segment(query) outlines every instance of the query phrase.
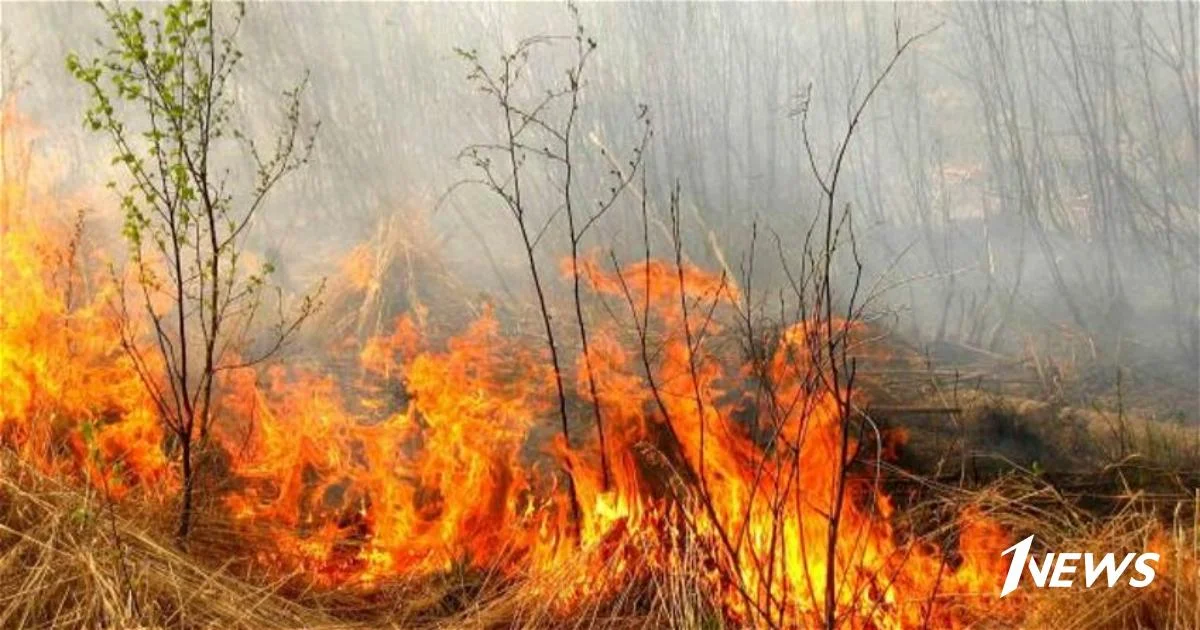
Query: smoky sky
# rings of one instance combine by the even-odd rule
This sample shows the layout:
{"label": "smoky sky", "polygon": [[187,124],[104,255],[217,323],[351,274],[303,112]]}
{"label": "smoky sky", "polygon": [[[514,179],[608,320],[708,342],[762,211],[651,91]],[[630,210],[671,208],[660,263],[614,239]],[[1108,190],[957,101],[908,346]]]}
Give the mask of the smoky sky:
{"label": "smoky sky", "polygon": [[[711,3],[610,3],[581,5],[580,19],[598,46],[586,72],[577,143],[580,202],[603,197],[612,156],[625,161],[643,133],[638,115],[644,105],[654,132],[644,160],[651,214],[661,218],[671,189],[681,190],[688,258],[704,266],[744,267],[754,227],[763,288],[785,283],[778,259],[799,250],[805,226],[819,209],[820,191],[811,173],[799,109],[807,92],[809,139],[819,165],[831,160],[852,112],[905,38],[926,33],[897,63],[867,108],[847,153],[838,206],[850,208],[866,286],[879,295],[878,310],[894,328],[919,340],[948,339],[995,349],[1020,347],[1026,328],[1068,325],[1194,357],[1198,322],[1198,148],[1196,3],[729,4]],[[497,200],[470,186],[453,187],[472,173],[458,154],[466,144],[496,140],[502,117],[467,79],[468,68],[454,48],[476,50],[487,64],[528,36],[572,34],[572,15],[562,4],[251,3],[239,40],[246,57],[235,84],[238,118],[252,133],[269,134],[279,118],[282,92],[308,73],[304,120],[321,122],[313,162],[279,190],[255,227],[253,246],[278,260],[289,282],[308,283],[354,244],[371,238],[388,218],[401,215],[466,283],[494,292],[501,277],[522,292],[525,279],[515,228]],[[87,3],[5,3],[2,7],[4,89],[44,131],[38,145],[65,160],[66,185],[91,185],[112,177],[107,145],[81,128],[85,94],[63,68],[68,51],[94,56],[105,27],[100,12]],[[635,257],[640,248],[640,203],[628,193],[583,245]],[[548,262],[565,251],[553,200],[561,183],[550,170],[530,173],[534,210],[551,223],[542,251]],[[528,79],[530,94],[562,80],[574,50],[556,40],[535,50]]]}

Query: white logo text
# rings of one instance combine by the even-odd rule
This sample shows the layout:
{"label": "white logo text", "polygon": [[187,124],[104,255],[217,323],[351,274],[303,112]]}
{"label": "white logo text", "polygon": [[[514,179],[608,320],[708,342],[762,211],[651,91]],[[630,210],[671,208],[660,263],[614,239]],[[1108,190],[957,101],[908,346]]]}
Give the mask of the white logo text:
{"label": "white logo text", "polygon": [[1068,588],[1072,586],[1080,568],[1079,564],[1082,559],[1084,585],[1090,589],[1102,575],[1106,577],[1107,587],[1114,587],[1132,563],[1135,575],[1128,579],[1129,587],[1144,588],[1155,579],[1155,569],[1153,565],[1159,561],[1159,553],[1127,553],[1119,564],[1114,553],[1105,553],[1097,559],[1095,554],[1074,552],[1047,553],[1040,563],[1037,558],[1029,555],[1035,537],[1031,535],[1003,551],[1002,555],[1012,554],[1012,560],[1000,596],[1005,597],[1016,589],[1026,568],[1037,588]]}

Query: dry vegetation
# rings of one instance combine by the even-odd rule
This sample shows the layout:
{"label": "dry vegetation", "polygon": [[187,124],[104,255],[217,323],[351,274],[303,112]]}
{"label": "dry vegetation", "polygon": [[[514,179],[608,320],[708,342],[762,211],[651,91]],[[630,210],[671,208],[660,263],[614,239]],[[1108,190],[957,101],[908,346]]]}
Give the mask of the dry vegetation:
{"label": "dry vegetation", "polygon": [[[586,602],[566,615],[548,605],[543,589],[595,569],[584,558],[555,567],[556,572],[527,578],[467,565],[417,579],[399,579],[375,585],[314,586],[302,572],[279,573],[256,562],[256,545],[269,546],[269,531],[256,535],[232,523],[220,502],[204,501],[186,551],[173,538],[175,508],[170,497],[132,496],[114,502],[100,489],[43,471],[6,450],[0,458],[0,626],[28,628],[73,627],[152,628],[293,628],[642,627],[709,628],[725,626],[698,575],[705,559],[685,556],[674,571],[631,582],[603,599]],[[977,617],[970,627],[1193,628],[1200,613],[1199,535],[1200,497],[1195,497],[1196,433],[1179,425],[1150,418],[1148,409],[1082,409],[1019,395],[1001,370],[988,373],[1007,393],[996,393],[978,379],[962,384],[973,366],[959,365],[958,387],[916,364],[921,359],[894,349],[887,354],[871,349],[879,369],[862,369],[880,423],[904,427],[908,435],[896,465],[886,463],[885,484],[898,505],[897,531],[945,546],[947,563],[953,565],[959,530],[953,516],[972,509],[1009,533],[1034,534],[1051,549],[1149,549],[1163,554],[1157,579],[1150,589],[1047,590],[1019,595],[1020,613],[996,613],[985,583],[975,599],[954,599],[954,608],[992,610],[994,617]],[[322,315],[332,321],[372,321],[375,309],[399,309],[418,287],[378,300],[363,286],[406,286],[414,261],[437,254],[390,245],[389,253],[374,259],[365,280],[350,262],[330,288],[341,306]],[[1018,449],[997,462],[998,438],[1008,439]],[[886,338],[869,342],[887,348]]]}
{"label": "dry vegetation", "polygon": [[[158,504],[114,506],[95,493],[51,479],[6,453],[0,459],[0,573],[0,626],[19,628],[333,628],[606,627],[721,628],[700,586],[685,575],[665,575],[659,583],[634,585],[605,604],[594,604],[564,619],[522,594],[522,586],[496,576],[464,570],[433,577],[420,584],[396,585],[377,590],[305,591],[301,581],[257,576],[247,569],[246,544],[215,524],[220,520],[203,516],[189,553],[173,546],[171,511]],[[1163,554],[1156,581],[1149,589],[1044,590],[1024,601],[1019,627],[1094,628],[1195,628],[1200,610],[1199,542],[1197,535],[1200,501],[1165,500],[1137,492],[1115,512],[1099,516],[1081,510],[1052,487],[1035,479],[1011,477],[980,491],[944,486],[923,478],[900,477],[923,485],[924,503],[906,506],[904,519],[920,521],[973,504],[1013,531],[1032,532],[1056,549],[1152,549]],[[1012,627],[1011,623],[980,621],[975,627]],[[940,538],[953,532],[930,532]]]}
{"label": "dry vegetation", "polygon": [[[579,191],[576,115],[593,42],[578,21],[571,37],[526,39],[494,66],[473,51],[459,50],[473,84],[504,122],[502,138],[468,145],[460,154],[520,233],[529,286],[481,296],[442,259],[443,243],[423,212],[389,209],[373,235],[330,266],[321,309],[306,300],[294,327],[280,309],[279,340],[263,360],[223,365],[217,323],[218,266],[241,258],[245,244],[208,251],[174,232],[163,251],[180,281],[174,292],[146,278],[159,259],[134,257],[138,275],[119,268],[99,233],[116,232],[109,211],[83,212],[32,148],[30,126],[9,107],[1,124],[4,178],[0,214],[0,628],[773,628],[1200,628],[1200,445],[1191,384],[1172,377],[1170,363],[1109,351],[1082,323],[1028,329],[1023,351],[945,334],[919,348],[869,315],[851,207],[839,186],[843,161],[869,101],[911,44],[896,25],[895,50],[849,113],[825,169],[808,137],[809,92],[797,111],[820,206],[798,246],[774,245],[788,289],[775,297],[754,284],[758,224],[740,268],[697,212],[703,245],[719,264],[707,271],[686,255],[691,228],[678,185],[660,210],[645,183],[643,156],[654,129],[644,108],[635,116],[641,142],[625,157],[602,152],[611,169],[598,201]],[[1157,579],[1147,588],[1022,589],[1006,600],[996,597],[1008,564],[999,551],[1032,533],[1040,551],[1158,552]],[[620,202],[637,208],[641,242],[635,255],[595,246],[584,235]],[[540,47],[563,42],[575,55],[562,83],[530,99],[520,83]],[[521,189],[540,169],[562,178],[549,220],[539,223],[540,200]],[[189,162],[197,199],[236,206]],[[208,356],[199,378],[175,352],[199,339]],[[541,237],[549,229],[570,249],[552,265]],[[265,287],[262,277],[226,270],[228,286]],[[166,413],[168,387],[181,404],[212,396],[200,409]],[[244,339],[263,325],[246,320],[230,354],[253,349]],[[170,227],[183,197],[154,206]],[[300,121],[298,87],[287,111],[293,141]],[[101,96],[104,88],[84,63],[72,67]],[[279,176],[307,162],[284,151]],[[153,179],[134,171],[139,193],[155,190]],[[178,315],[178,337],[162,332],[166,315]],[[189,330],[183,324],[193,311],[213,316]],[[178,268],[196,256],[188,290]],[[108,129],[126,132],[109,110]]]}

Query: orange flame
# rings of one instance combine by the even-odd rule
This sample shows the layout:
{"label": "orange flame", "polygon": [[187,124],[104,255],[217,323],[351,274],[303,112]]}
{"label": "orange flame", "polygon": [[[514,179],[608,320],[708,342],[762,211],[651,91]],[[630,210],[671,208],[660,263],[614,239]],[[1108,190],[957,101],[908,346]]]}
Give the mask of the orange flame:
{"label": "orange flame", "polygon": [[61,200],[52,194],[52,171],[21,150],[38,132],[29,122],[18,118],[10,102],[3,111],[4,153],[0,158],[4,166],[0,234],[0,442],[17,450],[26,459],[47,471],[80,473],[119,499],[135,487],[162,493],[172,492],[174,480],[162,448],[163,434],[152,405],[127,356],[122,352],[119,330],[107,307],[114,293],[105,277],[87,275],[79,270],[93,257],[82,247],[81,215],[75,226],[62,219],[65,207],[78,206],[80,199]]}
{"label": "orange flame", "polygon": [[[629,582],[690,570],[727,617],[737,624],[807,626],[822,622],[828,592],[833,592],[840,623],[861,628],[944,627],[973,620],[963,598],[992,595],[999,587],[1006,533],[977,512],[962,514],[957,557],[920,542],[901,542],[891,524],[892,505],[868,467],[855,462],[854,452],[874,448],[847,436],[842,403],[823,381],[808,346],[819,328],[802,322],[785,331],[767,361],[754,370],[720,348],[719,315],[739,298],[723,277],[651,259],[610,274],[589,259],[579,264],[595,296],[627,299],[639,313],[636,330],[647,339],[646,355],[627,327],[593,324],[588,357],[567,366],[574,426],[570,445],[555,428],[554,374],[539,345],[508,337],[490,309],[445,345],[433,342],[411,318],[399,319],[392,334],[365,342],[352,375],[295,366],[224,374],[215,435],[234,480],[223,499],[231,515],[243,527],[269,530],[277,543],[258,558],[269,566],[304,569],[319,584],[371,584],[390,579],[433,574],[460,563],[528,580],[529,588],[566,613],[588,600],[611,596]],[[136,487],[173,490],[177,482],[152,405],[121,346],[120,330],[104,308],[115,290],[95,277],[93,293],[67,299],[60,272],[71,235],[25,219],[5,222],[0,262],[0,440],[48,469],[77,471],[121,497]],[[51,216],[42,206],[53,202],[5,179],[5,211],[18,204],[21,217]],[[610,471],[602,471],[591,414],[580,411],[598,402],[606,432]],[[363,253],[356,251],[344,267],[352,283],[362,283]],[[836,582],[826,589],[830,562]],[[591,366],[596,402],[585,370]]]}
{"label": "orange flame", "polygon": [[[226,500],[243,522],[269,528],[279,542],[274,561],[300,564],[327,582],[373,582],[397,575],[417,575],[445,570],[458,561],[524,576],[556,575],[545,597],[567,610],[586,598],[610,595],[628,581],[679,566],[684,542],[705,554],[710,571],[704,578],[732,619],[750,623],[770,617],[802,626],[822,618],[831,513],[839,512],[835,549],[837,612],[859,627],[909,627],[959,622],[965,609],[942,604],[956,595],[981,595],[995,590],[1006,535],[978,514],[963,514],[959,561],[949,563],[938,550],[897,542],[888,520],[893,507],[871,479],[855,473],[839,458],[843,427],[836,397],[813,381],[805,343],[813,331],[801,323],[785,333],[767,366],[772,402],[754,402],[746,367],[728,362],[709,348],[718,327],[703,314],[737,298],[719,277],[685,268],[683,290],[695,304],[692,340],[680,331],[685,304],[679,298],[679,271],[667,262],[647,261],[617,275],[583,264],[593,290],[611,295],[630,291],[638,305],[648,296],[656,347],[649,378],[617,327],[595,326],[589,359],[607,433],[610,468],[606,487],[594,436],[569,446],[553,428],[552,373],[543,354],[505,336],[490,311],[440,349],[431,348],[411,319],[400,319],[393,335],[369,340],[360,356],[361,374],[355,387],[316,373],[275,369],[262,389],[246,374],[237,378],[226,408],[233,428],[253,417],[248,441],[231,428],[223,434],[236,476],[248,484]],[[753,438],[739,419],[753,414],[769,419],[774,436],[770,445]],[[592,401],[581,355],[572,369],[578,405]],[[845,466],[849,480],[840,510],[835,510],[834,480]],[[568,474],[581,510],[574,521],[565,481]],[[587,567],[563,579],[563,567]]]}

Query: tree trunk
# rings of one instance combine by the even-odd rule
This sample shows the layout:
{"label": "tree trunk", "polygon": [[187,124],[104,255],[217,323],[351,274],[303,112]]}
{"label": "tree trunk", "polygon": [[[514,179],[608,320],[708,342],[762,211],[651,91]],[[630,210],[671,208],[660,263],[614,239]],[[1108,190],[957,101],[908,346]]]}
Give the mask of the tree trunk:
{"label": "tree trunk", "polygon": [[182,544],[187,538],[191,528],[193,504],[194,474],[192,463],[192,446],[190,438],[185,437],[182,441],[182,480],[183,484],[178,529],[176,533],[177,541]]}

